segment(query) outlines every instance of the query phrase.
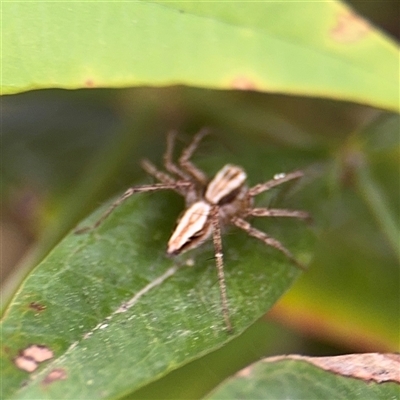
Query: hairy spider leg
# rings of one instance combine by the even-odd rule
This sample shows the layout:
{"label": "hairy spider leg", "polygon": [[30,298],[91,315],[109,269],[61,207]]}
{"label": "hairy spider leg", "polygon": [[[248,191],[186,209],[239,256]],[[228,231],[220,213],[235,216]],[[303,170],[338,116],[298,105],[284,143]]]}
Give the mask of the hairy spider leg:
{"label": "hairy spider leg", "polygon": [[173,153],[177,132],[174,130],[172,130],[168,132],[167,137],[167,142],[166,151],[164,155],[164,165],[167,171],[181,178],[186,180],[190,180],[190,175],[187,174],[178,167],[173,161]]}
{"label": "hairy spider leg", "polygon": [[286,174],[279,174],[274,178],[266,182],[259,184],[256,185],[249,189],[248,196],[253,197],[274,187],[291,180],[296,179],[297,179],[304,176],[304,173],[301,171],[293,171],[293,172]]}
{"label": "hairy spider leg", "polygon": [[[251,226],[251,224],[241,218],[235,217],[231,220],[235,225],[247,232],[250,235],[262,241],[266,244],[277,249],[287,256],[295,266],[306,271],[306,267],[296,260],[292,253],[288,250],[277,240]],[[289,217],[303,219],[305,220],[310,219],[309,213],[299,210],[275,209],[261,208],[249,208],[245,213],[246,216],[265,217]],[[294,171],[287,174],[279,174],[269,181],[256,185],[249,189],[248,196],[251,198],[274,187],[291,180],[300,178],[304,176],[303,171]]]}
{"label": "hairy spider leg", "polygon": [[141,167],[150,175],[154,177],[160,181],[160,182],[168,184],[172,184],[176,182],[176,179],[172,177],[168,174],[163,171],[157,169],[154,164],[147,159],[142,159],[140,163]]}
{"label": "hairy spider leg", "polygon": [[232,326],[229,315],[229,309],[227,297],[226,285],[224,273],[223,254],[221,234],[219,219],[219,212],[218,207],[214,205],[211,210],[211,217],[213,229],[213,240],[215,253],[217,273],[221,299],[222,311],[227,331],[232,333]]}
{"label": "hairy spider leg", "polygon": [[134,194],[144,192],[163,190],[167,189],[170,190],[176,190],[180,187],[188,187],[192,183],[184,181],[178,181],[171,184],[165,183],[158,183],[150,185],[145,185],[132,187],[126,190],[124,194],[117,199],[92,226],[80,228],[75,231],[76,234],[81,234],[96,228],[113,212],[115,208],[119,206],[121,203]]}
{"label": "hairy spider leg", "polygon": [[[266,217],[289,217],[302,219],[306,220],[310,220],[311,218],[309,213],[304,211],[298,210],[279,209],[257,208],[251,208],[246,211],[245,216]],[[253,197],[274,187],[291,180],[300,178],[304,175],[302,171],[295,171],[288,174],[278,174],[277,177],[264,183],[259,184],[249,189],[248,196]]]}
{"label": "hairy spider leg", "polygon": [[[172,177],[168,174],[163,171],[157,169],[153,163],[146,159],[142,159],[144,160],[141,160],[141,167],[150,175],[154,177],[162,183],[166,184],[173,185],[175,184],[176,186],[175,191],[185,197],[188,190],[188,189],[182,186],[176,185],[177,181]],[[188,186],[192,186],[190,185],[188,184]]]}
{"label": "hairy spider leg", "polygon": [[243,219],[234,216],[231,220],[234,225],[245,231],[249,235],[258,239],[265,243],[267,245],[276,249],[280,251],[297,267],[305,271],[308,269],[298,261],[296,259],[290,251],[283,246],[281,242],[276,239],[257,229],[253,227],[250,223]]}
{"label": "hairy spider leg", "polygon": [[300,210],[279,209],[257,208],[253,208],[247,211],[247,216],[264,217],[289,217],[301,219],[306,220],[310,219],[310,215],[308,212]]}
{"label": "hairy spider leg", "polygon": [[208,179],[205,173],[202,171],[191,162],[190,159],[197,148],[199,144],[203,137],[209,133],[208,129],[204,128],[199,131],[199,132],[195,134],[190,144],[183,150],[181,155],[178,161],[181,168],[185,170],[192,177],[198,182],[202,185],[206,185],[208,183]]}

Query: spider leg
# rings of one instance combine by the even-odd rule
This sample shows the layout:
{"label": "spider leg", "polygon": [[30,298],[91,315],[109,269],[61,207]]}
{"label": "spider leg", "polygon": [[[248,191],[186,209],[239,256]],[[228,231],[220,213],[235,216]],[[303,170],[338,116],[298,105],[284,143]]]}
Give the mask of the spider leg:
{"label": "spider leg", "polygon": [[175,179],[166,173],[157,169],[149,160],[145,159],[141,160],[141,165],[144,170],[150,175],[154,177],[160,181],[160,182],[168,184],[172,184],[175,183]]}
{"label": "spider leg", "polygon": [[[176,184],[176,180],[168,174],[164,172],[157,169],[149,160],[145,159],[144,158],[141,162],[141,164],[142,168],[150,175],[154,177],[161,182],[165,184],[172,185]],[[185,196],[187,192],[188,191],[186,187],[182,186],[176,185],[176,188],[173,189],[183,196]]]}
{"label": "spider leg", "polygon": [[226,288],[226,284],[224,274],[223,256],[222,245],[221,232],[219,220],[219,214],[217,206],[213,206],[211,210],[211,218],[213,229],[213,240],[215,253],[216,263],[218,278],[221,300],[223,317],[225,322],[226,328],[228,332],[232,332],[232,326],[229,315],[229,311]]}
{"label": "spider leg", "polygon": [[209,133],[207,129],[203,128],[196,134],[194,136],[191,142],[183,151],[178,161],[180,166],[197,181],[203,185],[207,185],[208,181],[207,177],[203,171],[202,171],[191,162],[190,159],[198,146],[203,137]]}
{"label": "spider leg", "polygon": [[172,130],[168,132],[167,139],[167,146],[166,151],[164,155],[164,164],[167,171],[178,176],[183,179],[188,180],[190,179],[190,176],[188,175],[177,166],[173,161],[173,151],[177,133],[175,130]]}
{"label": "spider leg", "polygon": [[288,181],[302,177],[305,174],[301,171],[293,171],[293,172],[286,174],[278,174],[272,179],[266,182],[259,184],[256,185],[249,189],[248,194],[251,197],[253,197],[272,188]]}
{"label": "spider leg", "polygon": [[152,191],[167,189],[177,190],[177,188],[183,188],[188,186],[191,182],[179,181],[171,184],[165,183],[161,183],[149,185],[137,186],[129,188],[125,193],[116,200],[92,226],[82,228],[75,230],[75,234],[85,233],[91,230],[96,228],[111,214],[113,210],[117,207],[124,201],[131,196],[136,193]]}
{"label": "spider leg", "polygon": [[290,251],[283,246],[278,240],[271,237],[265,233],[251,226],[251,224],[241,218],[233,217],[231,220],[233,224],[243,230],[251,236],[255,237],[263,242],[267,245],[272,247],[280,251],[297,267],[303,270],[308,270],[301,263],[297,261]]}
{"label": "spider leg", "polygon": [[262,217],[289,217],[307,220],[311,218],[309,213],[305,211],[299,210],[278,209],[258,208],[251,208],[245,213],[249,216]]}

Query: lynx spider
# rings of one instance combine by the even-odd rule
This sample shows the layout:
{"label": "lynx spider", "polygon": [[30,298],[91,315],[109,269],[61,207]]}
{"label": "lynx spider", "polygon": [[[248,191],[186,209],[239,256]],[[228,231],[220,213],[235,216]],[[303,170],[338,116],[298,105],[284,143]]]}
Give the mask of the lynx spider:
{"label": "lynx spider", "polygon": [[266,244],[280,251],[297,267],[305,269],[279,241],[252,226],[245,219],[250,216],[261,217],[291,217],[305,220],[309,218],[309,214],[305,211],[269,208],[253,208],[253,198],[257,195],[283,183],[303,176],[303,171],[296,171],[286,174],[276,174],[273,179],[249,188],[245,183],[247,176],[245,172],[241,167],[229,164],[225,165],[215,176],[212,180],[208,179],[204,172],[194,165],[190,160],[203,137],[207,134],[207,130],[203,129],[195,135],[190,143],[182,152],[178,160],[179,166],[173,162],[173,152],[176,135],[175,131],[168,132],[167,141],[167,147],[164,156],[164,165],[167,172],[159,170],[147,159],[142,160],[141,165],[146,172],[157,179],[161,183],[131,187],[109,207],[93,226],[77,230],[77,234],[96,228],[125,200],[136,193],[167,189],[174,190],[185,198],[186,208],[168,242],[167,249],[167,256],[175,256],[199,246],[211,236],[213,240],[223,316],[227,331],[232,332],[232,325],[230,319],[224,271],[221,232],[221,227],[232,224]]}

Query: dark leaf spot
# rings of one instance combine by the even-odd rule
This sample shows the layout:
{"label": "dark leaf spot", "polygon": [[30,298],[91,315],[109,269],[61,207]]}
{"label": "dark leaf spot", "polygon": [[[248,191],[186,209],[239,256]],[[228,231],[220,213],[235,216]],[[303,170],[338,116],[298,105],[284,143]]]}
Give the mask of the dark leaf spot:
{"label": "dark leaf spot", "polygon": [[46,308],[46,306],[40,303],[36,302],[32,302],[29,304],[29,308],[38,312],[44,311]]}

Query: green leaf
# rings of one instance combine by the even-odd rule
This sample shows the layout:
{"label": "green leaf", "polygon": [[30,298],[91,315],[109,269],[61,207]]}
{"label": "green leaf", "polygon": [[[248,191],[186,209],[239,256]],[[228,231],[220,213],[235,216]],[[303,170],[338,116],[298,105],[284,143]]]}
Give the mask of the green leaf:
{"label": "green leaf", "polygon": [[398,379],[399,360],[397,355],[364,354],[333,357],[323,357],[317,358],[297,356],[290,356],[274,357],[257,362],[241,371],[234,377],[221,384],[207,399],[256,399],[260,398],[277,400],[290,398],[295,399],[367,399],[371,400],[380,399],[398,398],[400,394],[400,387]]}
{"label": "green leaf", "polygon": [[[227,285],[234,335],[229,335],[224,329],[212,246],[207,244],[188,256],[194,258],[194,267],[186,266],[185,260],[166,259],[164,252],[165,245],[178,212],[174,194],[162,193],[156,195],[140,195],[131,198],[118,208],[98,229],[82,235],[70,234],[52,251],[24,282],[8,309],[2,323],[2,337],[8,348],[3,355],[4,374],[2,398],[109,398],[128,394],[193,360],[220,347],[238,335],[262,315],[293,282],[299,274],[298,270],[282,256],[251,239],[243,232],[227,235],[224,241]],[[38,372],[33,372],[27,382],[26,372],[18,371],[13,361],[20,351],[33,344],[49,347],[54,354],[54,358],[41,364]],[[294,226],[286,241],[298,244],[289,247],[300,260],[309,260],[309,246],[305,243],[304,226],[292,221]],[[64,377],[52,382],[51,375],[61,370]],[[124,312],[116,312],[131,299],[133,305]],[[279,228],[273,234],[282,235]],[[97,212],[91,222],[99,216]]]}
{"label": "green leaf", "polygon": [[2,13],[3,62],[2,79],[2,93],[16,93],[27,90],[52,87],[63,88],[120,87],[151,85],[173,85],[178,84],[217,89],[246,89],[349,100],[391,110],[398,110],[398,48],[392,41],[340,2],[301,3],[291,2],[248,2],[232,4],[228,2],[53,2],[24,2],[10,1],[3,4]]}

